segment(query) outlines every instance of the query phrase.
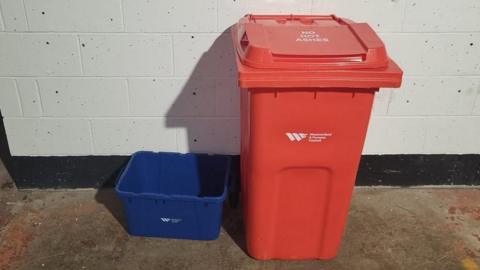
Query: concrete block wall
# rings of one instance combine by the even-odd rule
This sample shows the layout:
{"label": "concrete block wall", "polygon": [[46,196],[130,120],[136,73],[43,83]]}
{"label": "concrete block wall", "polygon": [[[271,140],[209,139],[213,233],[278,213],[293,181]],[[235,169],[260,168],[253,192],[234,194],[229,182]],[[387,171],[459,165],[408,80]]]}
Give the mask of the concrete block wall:
{"label": "concrete block wall", "polygon": [[405,80],[400,90],[384,89],[376,96],[373,114],[364,150],[364,154],[480,154],[480,2],[476,0],[443,1],[425,0],[368,0],[362,1],[334,0],[166,0],[160,1],[138,0],[0,0],[0,107],[12,155],[23,156],[79,155],[122,155],[143,149],[159,151],[193,151],[235,154],[239,152],[239,108],[232,49],[227,28],[246,13],[288,14],[334,14],[369,23],[379,32],[391,55],[405,71]]}

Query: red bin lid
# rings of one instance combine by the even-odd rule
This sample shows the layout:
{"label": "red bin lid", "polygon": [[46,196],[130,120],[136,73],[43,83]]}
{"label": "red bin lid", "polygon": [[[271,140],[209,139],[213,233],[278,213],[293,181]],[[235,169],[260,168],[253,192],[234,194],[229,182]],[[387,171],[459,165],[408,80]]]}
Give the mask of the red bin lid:
{"label": "red bin lid", "polygon": [[[327,16],[281,15],[246,15],[231,29],[238,62],[243,68],[239,68],[240,73],[256,69],[258,74],[259,70],[264,70],[316,71],[353,70],[388,69],[390,65],[397,66],[388,58],[384,44],[367,23],[357,23],[331,15]],[[399,87],[401,77],[401,70],[397,67],[400,78],[397,83]],[[394,83],[387,86],[395,87]],[[382,84],[377,87],[386,85]]]}

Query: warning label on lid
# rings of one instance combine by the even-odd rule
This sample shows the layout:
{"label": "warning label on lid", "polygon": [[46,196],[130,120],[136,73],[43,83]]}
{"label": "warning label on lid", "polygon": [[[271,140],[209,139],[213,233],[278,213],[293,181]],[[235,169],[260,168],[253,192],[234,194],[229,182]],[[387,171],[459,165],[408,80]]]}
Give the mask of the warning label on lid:
{"label": "warning label on lid", "polygon": [[318,34],[314,31],[301,31],[299,35],[296,40],[298,42],[329,42],[329,40],[327,37],[323,37]]}

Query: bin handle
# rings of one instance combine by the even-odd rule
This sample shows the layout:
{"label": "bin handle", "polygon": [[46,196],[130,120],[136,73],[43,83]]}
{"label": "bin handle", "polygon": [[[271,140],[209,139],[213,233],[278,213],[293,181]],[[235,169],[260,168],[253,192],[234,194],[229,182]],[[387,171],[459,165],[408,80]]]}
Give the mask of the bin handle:
{"label": "bin handle", "polygon": [[[233,30],[237,53],[243,63],[256,68],[279,68],[281,69],[295,67],[303,69],[327,69],[338,68],[342,69],[355,68],[378,68],[385,67],[388,63],[388,57],[383,43],[367,23],[353,23],[333,15],[323,16],[299,16],[287,15],[283,16],[263,15],[246,15],[247,19],[250,21],[265,19],[274,19],[278,21],[287,20],[298,20],[307,23],[311,20],[333,20],[349,28],[360,44],[365,49],[365,53],[350,55],[318,55],[314,56],[308,55],[298,55],[292,56],[272,53],[270,49],[269,42],[265,36],[262,24],[250,23],[238,24],[233,27]],[[249,33],[256,37],[254,46],[250,41]],[[262,59],[262,64],[257,63],[249,59]]]}
{"label": "bin handle", "polygon": [[240,45],[243,52],[245,52],[250,43],[246,31],[244,31],[242,36],[239,38],[240,42]]}

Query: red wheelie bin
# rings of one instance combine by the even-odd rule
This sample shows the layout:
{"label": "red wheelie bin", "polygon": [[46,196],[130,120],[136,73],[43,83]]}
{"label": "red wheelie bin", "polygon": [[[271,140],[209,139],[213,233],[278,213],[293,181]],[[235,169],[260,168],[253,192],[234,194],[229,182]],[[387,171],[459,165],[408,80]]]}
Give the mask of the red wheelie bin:
{"label": "red wheelie bin", "polygon": [[241,188],[246,236],[247,251],[253,257],[259,259],[329,259],[335,257],[340,243],[370,115],[374,94],[381,87],[395,88],[401,86],[402,70],[388,57],[384,44],[368,24],[354,22],[334,16],[300,16],[246,15],[231,30],[236,56],[241,99]]}

